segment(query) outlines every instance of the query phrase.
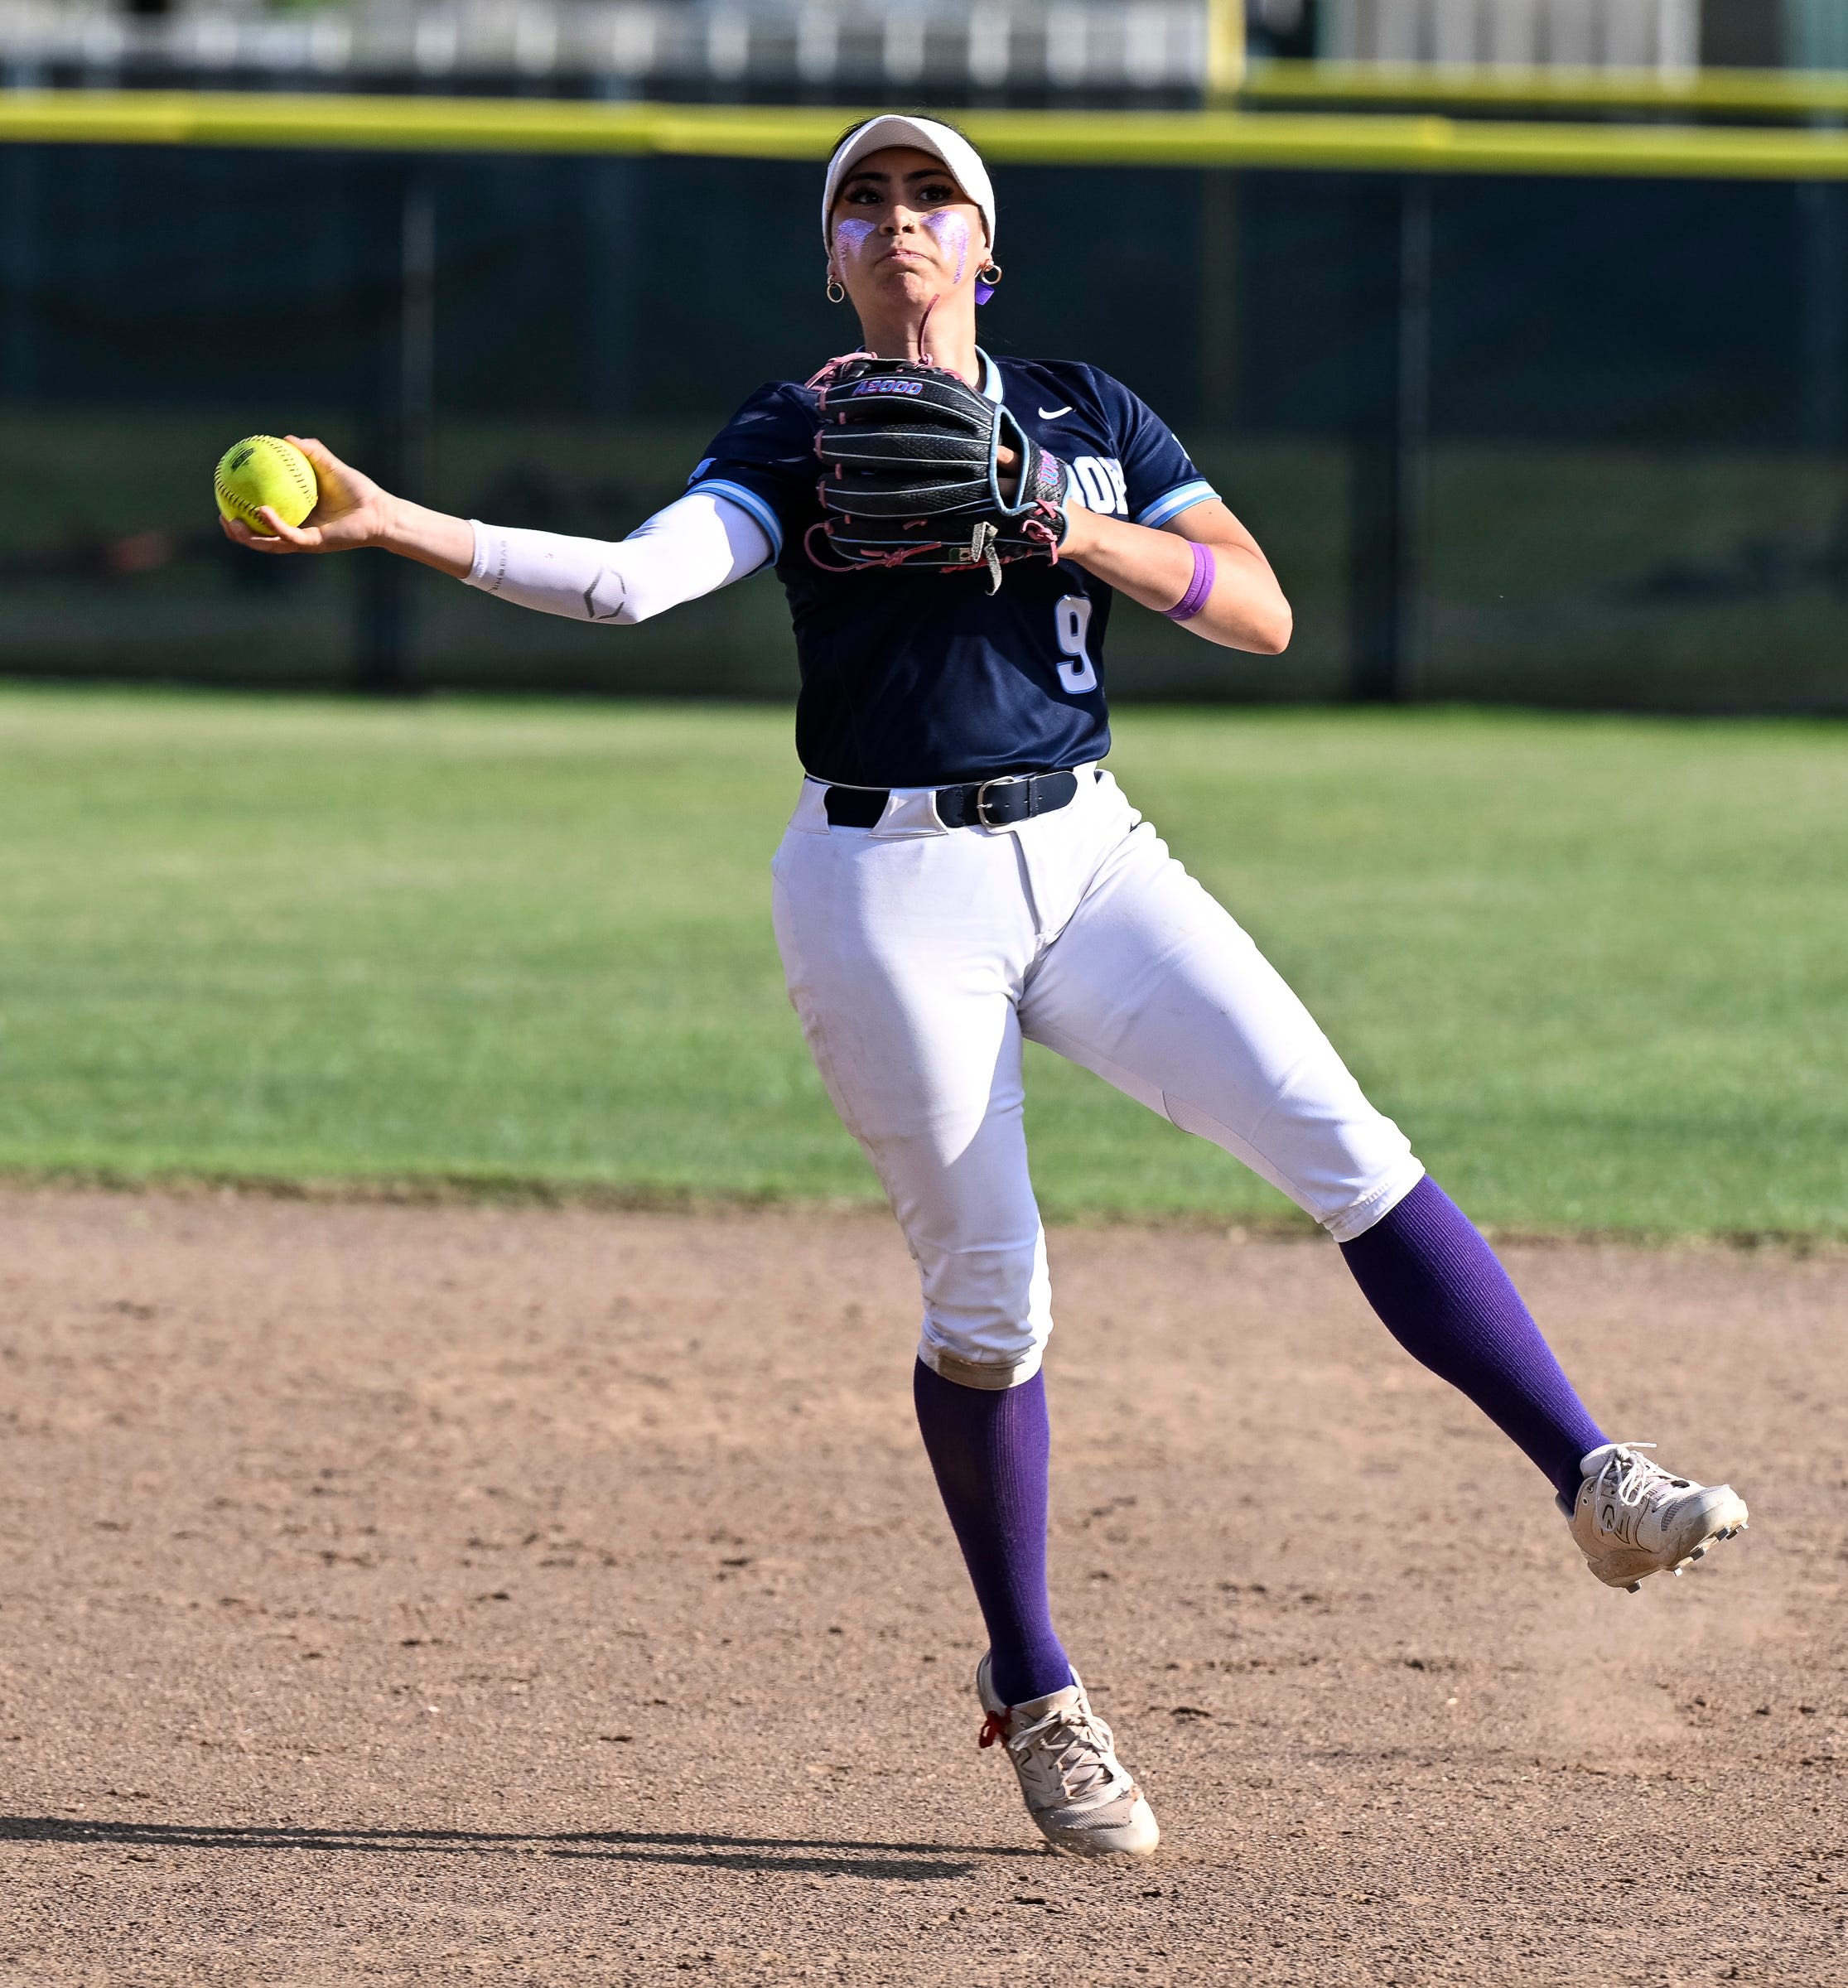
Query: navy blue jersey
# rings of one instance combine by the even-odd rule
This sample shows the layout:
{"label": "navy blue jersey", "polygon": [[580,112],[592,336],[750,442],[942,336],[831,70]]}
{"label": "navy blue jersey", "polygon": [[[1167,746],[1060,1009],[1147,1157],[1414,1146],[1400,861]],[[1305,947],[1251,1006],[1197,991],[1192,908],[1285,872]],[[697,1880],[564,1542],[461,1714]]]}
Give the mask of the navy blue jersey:
{"label": "navy blue jersey", "polygon": [[[791,609],[801,676],[796,748],[805,770],[819,778],[863,786],[934,786],[1011,772],[1064,769],[1101,758],[1110,745],[1101,656],[1113,590],[1075,565],[1035,559],[1008,564],[999,592],[990,594],[986,572],[907,572],[904,567],[830,572],[811,562],[804,540],[823,514],[816,494],[816,395],[801,385],[780,382],[755,392],[711,445],[688,485],[735,500],[765,530]],[[1072,466],[1085,504],[1154,527],[1214,494],[1166,426],[1129,388],[1087,364],[984,358],[984,390],[1005,403],[1028,434]]]}

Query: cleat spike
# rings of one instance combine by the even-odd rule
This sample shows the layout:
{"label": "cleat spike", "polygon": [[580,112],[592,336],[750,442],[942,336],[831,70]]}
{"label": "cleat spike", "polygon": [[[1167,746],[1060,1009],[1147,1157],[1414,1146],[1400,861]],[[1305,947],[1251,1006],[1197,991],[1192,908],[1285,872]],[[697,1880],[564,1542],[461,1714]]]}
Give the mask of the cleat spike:
{"label": "cleat spike", "polygon": [[1628,1583],[1627,1591],[1632,1594],[1638,1593],[1640,1590],[1641,1585],[1640,1581]]}

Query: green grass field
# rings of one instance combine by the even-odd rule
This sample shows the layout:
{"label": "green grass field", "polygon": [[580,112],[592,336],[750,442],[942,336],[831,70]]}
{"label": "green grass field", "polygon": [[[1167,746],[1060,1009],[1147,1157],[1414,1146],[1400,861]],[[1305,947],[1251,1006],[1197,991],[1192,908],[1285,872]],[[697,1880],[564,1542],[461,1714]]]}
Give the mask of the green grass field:
{"label": "green grass field", "polygon": [[[0,1168],[31,1173],[545,1183],[703,1196],[873,1196],[871,1176],[829,1111],[785,1001],[769,928],[767,866],[795,784],[788,713],[775,710],[446,702],[389,707],[169,693],[0,692]],[[1686,1232],[1848,1231],[1848,961],[1840,901],[1848,859],[1848,729],[1821,724],[1707,724],[1463,714],[1136,711],[1123,716],[1113,764],[1129,792],[1284,970],[1439,1177],[1483,1219],[1506,1227]],[[1286,1204],[1232,1163],[1047,1055],[1035,1054],[1029,1102],[1040,1194],[1052,1212],[1277,1214]]]}

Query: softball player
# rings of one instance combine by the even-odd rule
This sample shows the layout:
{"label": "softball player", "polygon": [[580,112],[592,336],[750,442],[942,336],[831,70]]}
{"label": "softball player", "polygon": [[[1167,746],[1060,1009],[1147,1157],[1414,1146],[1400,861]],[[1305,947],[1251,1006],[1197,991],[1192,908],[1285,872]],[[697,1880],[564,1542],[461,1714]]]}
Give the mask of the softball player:
{"label": "softball player", "polygon": [[749,398],[693,470],[688,494],[615,544],[446,518],[388,495],[311,441],[321,504],[299,530],[270,514],[271,540],[228,523],[233,538],[269,553],[383,546],[528,609],[628,625],[773,564],[789,599],[802,671],[796,740],[806,776],[773,868],[774,924],[793,1001],[832,1099],[882,1180],[920,1271],[924,1305],[914,1384],[921,1433],[985,1619],[990,1646],[977,1672],[985,1744],[1003,1744],[1035,1823],[1059,1850],[1096,1856],[1149,1854],[1159,1830],[1054,1633],[1045,1581],[1049,1433],[1040,1363],[1053,1324],[1044,1238],[1030,1182],[1022,1121],[1021,1045],[1041,1042],[1250,1166],[1315,1217],[1341,1248],[1368,1300],[1408,1352],[1472,1398],[1544,1473],[1595,1575],[1614,1586],[1690,1562],[1747,1523],[1739,1497],[1671,1474],[1590,1420],[1489,1247],[1366,1098],[1305,1008],[1230,916],[1186,873],[1102,765],[1109,746],[1101,658],[1117,594],[1223,646],[1274,654],[1288,642],[1291,612],[1264,555],[1156,414],[1119,383],[1083,363],[992,359],[976,344],[976,309],[1001,280],[990,177],[966,138],[936,119],[886,114],[849,131],[828,163],[821,213],[829,295],[857,313],[863,349],[807,384],[771,384]]}

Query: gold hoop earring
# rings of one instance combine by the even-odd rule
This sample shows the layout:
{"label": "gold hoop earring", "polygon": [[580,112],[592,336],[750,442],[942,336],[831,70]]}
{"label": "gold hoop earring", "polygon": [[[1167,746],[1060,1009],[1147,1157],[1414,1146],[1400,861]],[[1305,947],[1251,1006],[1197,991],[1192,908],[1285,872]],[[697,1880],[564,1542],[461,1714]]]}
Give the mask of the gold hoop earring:
{"label": "gold hoop earring", "polygon": [[847,292],[837,279],[831,275],[828,279],[826,288],[826,296],[830,302],[838,304],[846,301]]}

